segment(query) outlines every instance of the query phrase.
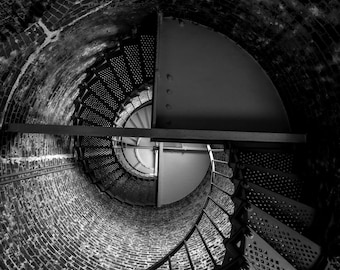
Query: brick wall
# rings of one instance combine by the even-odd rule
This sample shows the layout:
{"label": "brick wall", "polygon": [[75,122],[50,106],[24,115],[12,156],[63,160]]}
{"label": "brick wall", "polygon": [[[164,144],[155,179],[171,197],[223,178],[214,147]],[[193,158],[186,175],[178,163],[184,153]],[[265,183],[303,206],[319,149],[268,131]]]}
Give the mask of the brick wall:
{"label": "brick wall", "polygon": [[7,40],[12,39],[16,37],[16,35],[21,34],[20,39],[25,43],[29,42],[30,36],[22,33],[33,24],[36,19],[42,16],[44,11],[49,9],[52,2],[55,2],[50,0],[34,1],[19,1],[9,0],[7,1],[2,1],[0,5],[0,41],[4,42]]}
{"label": "brick wall", "polygon": [[22,158],[37,157],[51,155],[67,154],[71,153],[73,145],[73,139],[68,137],[58,136],[43,134],[9,134],[4,132],[0,133],[1,137],[1,158]]}
{"label": "brick wall", "polygon": [[[151,2],[131,5],[130,1],[79,1],[58,0],[49,2],[41,2],[47,9],[40,18],[36,18],[24,29],[18,27],[0,43],[0,117],[1,123],[15,122],[20,123],[26,122],[29,117],[30,122],[69,124],[74,110],[73,101],[77,95],[77,88],[86,75],[84,70],[94,63],[98,54],[106,48],[116,45],[118,36],[129,32],[131,27],[138,24],[143,15],[150,11]],[[34,4],[30,2],[25,4],[29,7]]]}
{"label": "brick wall", "polygon": [[[24,265],[29,268],[34,269],[50,267],[54,269],[72,268],[77,269],[109,269],[143,269],[155,262],[168,252],[182,239],[196,218],[204,200],[202,189],[181,202],[162,208],[151,208],[131,207],[112,200],[96,189],[82,173],[73,169],[64,171],[4,185],[0,185],[1,235],[1,242],[0,263],[10,269]],[[203,259],[198,254],[196,259]]]}

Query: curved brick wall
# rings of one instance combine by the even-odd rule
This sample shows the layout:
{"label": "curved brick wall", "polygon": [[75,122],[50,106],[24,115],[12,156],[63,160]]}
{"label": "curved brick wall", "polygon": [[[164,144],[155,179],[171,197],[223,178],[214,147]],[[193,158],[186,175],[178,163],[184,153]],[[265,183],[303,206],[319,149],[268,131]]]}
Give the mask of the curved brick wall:
{"label": "curved brick wall", "polygon": [[86,176],[76,169],[70,169],[62,172],[54,173],[8,184],[0,185],[1,235],[0,265],[7,269],[15,269],[25,265],[32,270],[41,267],[45,269],[82,269],[86,266],[90,269],[145,269],[170,251],[185,235],[192,226],[203,205],[207,191],[208,177],[196,191],[180,202],[163,208],[152,208],[132,207],[120,203],[99,192]]}

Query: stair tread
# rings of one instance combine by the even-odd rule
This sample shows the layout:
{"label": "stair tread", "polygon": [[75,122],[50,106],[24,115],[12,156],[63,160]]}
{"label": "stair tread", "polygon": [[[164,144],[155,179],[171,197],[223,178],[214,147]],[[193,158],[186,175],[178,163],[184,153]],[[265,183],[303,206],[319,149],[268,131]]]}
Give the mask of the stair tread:
{"label": "stair tread", "polygon": [[83,136],[81,142],[82,145],[85,146],[99,146],[97,147],[104,146],[110,146],[111,142],[112,141],[108,138],[101,137],[87,136]]}
{"label": "stair tread", "polygon": [[264,168],[259,166],[253,165],[244,164],[245,169],[243,171],[243,175],[244,179],[248,181],[270,190],[297,201],[300,201],[302,193],[303,180],[295,174],[283,172],[271,169]]}
{"label": "stair tread", "polygon": [[251,205],[250,211],[248,211],[248,225],[260,236],[289,262],[298,269],[310,269],[318,259],[321,252],[321,247],[304,236],[300,234],[254,205]]}
{"label": "stair tread", "polygon": [[80,118],[96,126],[111,127],[113,126],[113,120],[112,123],[109,119],[105,118],[98,113],[93,110],[92,110],[87,107],[83,107],[83,109],[80,109],[79,112],[79,118]]}
{"label": "stair tread", "polygon": [[280,174],[282,176],[288,177],[290,178],[299,179],[299,176],[296,174],[289,172],[285,172],[275,169],[267,168],[257,165],[249,164],[245,163],[242,165],[250,169],[258,170],[271,173],[274,174]]}
{"label": "stair tread", "polygon": [[86,97],[82,99],[83,104],[86,104],[87,106],[91,106],[101,113],[102,114],[106,115],[108,118],[113,119],[115,118],[115,114],[114,112],[106,101],[107,100],[98,97],[98,95],[96,95],[91,92],[86,96]]}
{"label": "stair tread", "polygon": [[250,229],[252,237],[246,237],[245,242],[245,256],[250,265],[253,265],[255,269],[278,270],[296,270],[294,267],[263,239],[254,231]]}
{"label": "stair tread", "polygon": [[108,148],[85,148],[84,155],[84,159],[92,157],[103,156],[107,156],[111,155],[112,157],[112,149]]}
{"label": "stair tread", "polygon": [[88,167],[91,170],[95,172],[99,170],[102,172],[100,173],[106,173],[107,169],[105,168],[110,168],[112,164],[114,166],[116,165],[114,165],[117,161],[112,157],[104,161],[98,162],[89,162]]}
{"label": "stair tread", "polygon": [[[252,203],[279,220],[300,233],[301,233],[312,224],[315,212],[315,209],[307,205],[297,201],[291,199],[269,190],[252,183],[249,183],[249,189],[247,193],[247,198],[250,203]],[[239,180],[234,179],[235,184],[239,182]]]}
{"label": "stair tread", "polygon": [[293,153],[271,152],[263,152],[248,150],[250,151],[241,150],[238,157],[241,162],[245,164],[254,165],[283,172],[292,173],[293,169],[294,157]]}
{"label": "stair tread", "polygon": [[122,49],[128,68],[131,73],[131,76],[135,86],[138,85],[142,84],[144,80],[143,75],[141,61],[141,53],[140,49],[139,44],[138,45],[139,40],[135,40],[131,43],[130,41],[129,43],[123,42],[123,45]]}
{"label": "stair tread", "polygon": [[107,177],[112,176],[112,174],[118,170],[119,170],[120,166],[118,164],[114,163],[109,163],[111,164],[106,164],[108,165],[99,170],[97,169],[93,170],[93,172],[96,178],[97,182],[102,182],[104,178],[106,182],[107,181]]}
{"label": "stair tread", "polygon": [[146,34],[141,34],[140,37],[140,49],[142,57],[142,61],[143,71],[145,78],[146,79],[153,79],[154,75],[155,67],[155,57],[156,43],[156,39],[154,35]]}
{"label": "stair tread", "polygon": [[129,201],[131,204],[148,205],[155,205],[155,195],[153,189],[155,185],[154,181],[141,181],[138,184],[139,188],[138,190],[131,188],[131,182],[139,181],[140,180],[131,180],[131,178],[125,177],[121,182],[119,179],[115,181],[110,185],[109,190],[116,196],[120,198],[125,201]]}
{"label": "stair tread", "polygon": [[133,87],[128,69],[125,62],[124,56],[121,52],[121,54],[114,57],[110,59],[111,66],[116,75],[117,81],[121,86],[124,93],[127,94],[132,92],[133,88]]}
{"label": "stair tread", "polygon": [[100,98],[105,100],[105,101],[110,107],[112,111],[116,113],[119,109],[121,102],[125,100],[126,97],[123,91],[118,84],[116,77],[110,65],[107,65],[104,69],[100,71],[96,71],[95,76],[96,80],[93,84],[89,85],[91,92],[92,93]]}
{"label": "stair tread", "polygon": [[[109,152],[109,154],[100,155],[96,155],[90,156],[84,159],[90,160],[92,159],[103,158],[108,158],[113,157],[111,152],[110,154]],[[94,148],[88,148],[91,149],[102,149],[104,148],[93,147]],[[86,149],[88,149],[87,147]],[[104,150],[105,149],[106,149],[105,147]]]}

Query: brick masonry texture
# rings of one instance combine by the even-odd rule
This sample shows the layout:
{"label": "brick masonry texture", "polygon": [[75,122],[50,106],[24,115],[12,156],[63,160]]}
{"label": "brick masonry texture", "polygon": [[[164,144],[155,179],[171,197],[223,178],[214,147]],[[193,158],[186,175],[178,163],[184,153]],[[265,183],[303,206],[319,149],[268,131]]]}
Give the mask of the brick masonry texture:
{"label": "brick masonry texture", "polygon": [[41,173],[41,171],[46,171],[46,170],[58,167],[62,168],[68,165],[74,164],[74,158],[70,155],[55,155],[51,156],[43,156],[36,159],[31,157],[27,158],[1,159],[0,166],[0,183],[4,181],[12,181],[21,179],[25,178],[31,174],[33,175]]}
{"label": "brick masonry texture", "polygon": [[[37,18],[41,17],[44,11],[50,8],[51,3],[55,1],[48,0],[36,1],[20,1],[9,0],[7,1],[2,1],[0,5],[0,41],[3,42],[18,34],[22,33],[28,28],[32,25]],[[23,34],[22,38],[24,41],[29,37],[25,34]],[[28,40],[25,41],[29,42]]]}
{"label": "brick masonry texture", "polygon": [[52,155],[67,154],[71,153],[71,150],[73,139],[69,138],[65,138],[61,136],[57,136],[42,134],[19,134],[13,135],[4,133],[0,133],[2,141],[1,142],[2,147],[1,158],[24,158],[45,156]]}
{"label": "brick masonry texture", "polygon": [[[7,269],[15,269],[24,267],[34,269],[98,269],[145,269],[167,254],[185,235],[191,228],[202,208],[209,189],[210,171],[202,183],[192,194],[179,202],[158,209],[154,208],[131,207],[108,198],[106,194],[100,192],[80,170],[70,169],[65,171],[0,185],[1,235],[1,252],[0,265]],[[20,159],[32,160],[41,158],[40,163],[35,162],[29,166],[53,165],[65,162],[62,158],[53,158],[69,153],[52,136],[29,134],[15,137],[11,142],[3,160]],[[225,251],[221,237],[206,216],[198,224],[204,238],[216,261],[222,263]],[[191,258],[200,269],[212,269],[213,265],[199,236],[196,231],[187,242]],[[210,202],[206,210],[225,237],[229,236],[231,227],[226,214]],[[190,266],[186,252],[183,248],[173,258],[174,269]],[[232,203],[216,189],[210,194],[214,199],[232,212]],[[217,178],[215,183],[232,193],[234,187],[227,179]],[[2,163],[3,175],[15,173],[18,168]],[[22,171],[28,170],[25,162],[20,164]],[[45,157],[51,157],[48,161],[43,161]]]}
{"label": "brick masonry texture", "polygon": [[[95,188],[80,171],[74,169],[0,186],[1,201],[0,205],[1,213],[1,264],[12,270],[25,266],[31,269],[69,269],[69,267],[76,269],[123,269],[144,269],[169,252],[185,234],[191,226],[202,206],[202,195],[201,191],[181,202],[167,207],[150,209],[138,207],[131,207],[112,200]],[[203,234],[209,234],[214,237],[213,231],[209,231],[206,226]],[[196,255],[198,260],[202,259],[200,255]]]}
{"label": "brick masonry texture", "polygon": [[[0,116],[4,118],[4,122],[13,122],[20,123],[29,121],[31,122],[69,124],[74,110],[73,101],[77,95],[77,87],[85,77],[85,70],[95,62],[96,58],[103,49],[117,45],[117,34],[127,33],[131,27],[137,24],[150,8],[154,2],[135,4],[132,9],[128,8],[129,1],[118,3],[113,2],[98,12],[90,14],[92,10],[108,3],[108,1],[58,1],[49,7],[49,11],[45,12],[40,22],[49,30],[42,29],[40,24],[36,22],[28,27],[25,32],[12,37],[0,46]],[[62,28],[58,41],[42,46],[47,37],[47,31],[59,30]],[[29,63],[24,72],[21,72],[27,59]],[[78,21],[78,17],[88,14],[85,19]],[[21,43],[20,35],[25,40]]]}

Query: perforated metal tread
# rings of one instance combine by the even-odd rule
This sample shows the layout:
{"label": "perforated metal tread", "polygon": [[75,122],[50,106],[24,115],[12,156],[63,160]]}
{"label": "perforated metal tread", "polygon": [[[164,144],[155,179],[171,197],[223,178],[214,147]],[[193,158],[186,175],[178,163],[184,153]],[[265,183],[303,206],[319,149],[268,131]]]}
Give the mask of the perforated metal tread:
{"label": "perforated metal tread", "polygon": [[321,253],[321,248],[312,241],[285,225],[281,222],[266,213],[252,204],[248,214],[248,225],[257,233],[281,255],[295,267],[300,270],[308,270],[314,265]]}
{"label": "perforated metal tread", "polygon": [[138,189],[135,188],[136,183],[133,181],[131,181],[129,175],[118,169],[115,173],[121,173],[116,176],[116,180],[111,182],[108,187],[108,188],[114,196],[120,199],[120,200],[127,201],[133,204],[138,205],[156,205],[156,190],[157,186],[155,181],[138,181]]}
{"label": "perforated metal tread", "polygon": [[110,165],[115,163],[116,161],[114,157],[112,156],[108,157],[99,157],[95,159],[87,160],[88,161],[88,165],[89,169],[94,170],[104,170],[105,172],[105,167],[109,166]]}
{"label": "perforated metal tread", "polygon": [[242,150],[239,154],[239,159],[243,164],[247,164],[254,165],[283,172],[291,173],[293,170],[294,155],[292,153],[274,152],[264,152],[248,151]]}
{"label": "perforated metal tread", "polygon": [[90,123],[94,124],[95,126],[112,127],[112,124],[110,120],[105,118],[99,114],[97,112],[86,107],[82,107],[84,108],[80,110],[79,114],[79,118],[83,119]]}
{"label": "perforated metal tread", "polygon": [[253,183],[289,198],[298,201],[301,199],[303,182],[297,175],[289,173],[284,173],[272,169],[268,169],[253,165],[245,165],[245,169],[243,175],[246,180]]}
{"label": "perforated metal tread", "polygon": [[92,105],[89,104],[85,102],[80,105],[80,109],[78,110],[79,114],[80,117],[82,118],[89,113],[93,113],[95,118],[102,119],[107,122],[110,123],[112,123],[114,118],[108,116],[105,111],[104,106],[100,103],[95,103]]}
{"label": "perforated metal tread", "polygon": [[[304,232],[306,228],[310,227],[314,217],[315,211],[312,207],[306,205],[299,202],[283,196],[279,194],[266,189],[256,185],[252,183],[249,183],[249,189],[247,193],[247,198],[249,202],[253,204],[291,228],[300,233]],[[240,181],[235,179],[234,182],[237,183]]]}
{"label": "perforated metal tread", "polygon": [[155,56],[156,44],[156,40],[155,36],[149,35],[141,35],[140,40],[140,49],[142,53],[142,63],[144,67],[143,70],[144,70],[145,78],[148,79],[153,79],[154,75],[155,67]]}
{"label": "perforated metal tread", "polygon": [[107,178],[112,176],[117,170],[121,169],[119,164],[116,162],[111,162],[111,163],[106,165],[104,169],[98,170],[94,170],[94,174],[96,178],[96,181],[101,182],[104,178],[106,182],[107,180]]}
{"label": "perforated metal tread", "polygon": [[126,65],[125,60],[123,55],[120,55],[110,59],[111,66],[116,75],[116,77],[118,80],[117,82],[122,86],[122,90],[126,93],[128,93],[132,92],[133,88],[132,81],[131,83],[132,78],[131,78]]}
{"label": "perforated metal tread", "polygon": [[258,270],[296,270],[295,268],[264,240],[254,231],[250,228],[252,236],[250,237],[246,237],[245,244],[245,257],[251,266]]}
{"label": "perforated metal tread", "polygon": [[112,155],[112,150],[108,148],[86,148],[83,154],[85,159],[86,158],[101,156],[105,156]]}
{"label": "perforated metal tread", "polygon": [[111,147],[111,140],[107,138],[99,137],[95,137],[83,136],[81,140],[81,145],[87,147],[102,147],[104,148]]}
{"label": "perforated metal tread", "polygon": [[114,119],[115,118],[115,114],[113,110],[111,109],[110,104],[106,102],[106,99],[100,98],[98,98],[98,95],[94,95],[93,93],[89,93],[89,94],[85,96],[82,100],[82,103],[90,107],[92,107],[100,113],[110,119]]}
{"label": "perforated metal tread", "polygon": [[142,60],[141,55],[140,48],[137,42],[134,44],[124,44],[123,48],[123,53],[126,60],[127,66],[132,75],[133,85],[138,85],[142,84],[144,80],[142,70],[142,66],[141,62]]}
{"label": "perforated metal tread", "polygon": [[113,110],[117,110],[119,108],[120,102],[125,101],[123,100],[127,97],[126,96],[123,90],[120,86],[117,81],[117,78],[115,74],[110,65],[106,65],[108,66],[99,71],[96,71],[97,76],[97,80],[93,85],[92,90],[98,95],[104,98],[108,104],[112,107]]}

